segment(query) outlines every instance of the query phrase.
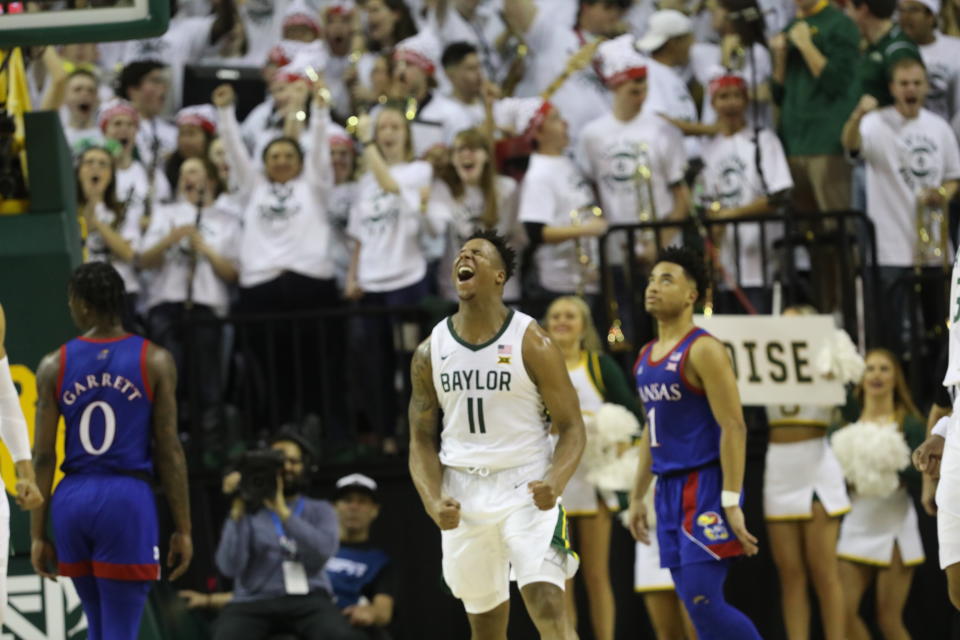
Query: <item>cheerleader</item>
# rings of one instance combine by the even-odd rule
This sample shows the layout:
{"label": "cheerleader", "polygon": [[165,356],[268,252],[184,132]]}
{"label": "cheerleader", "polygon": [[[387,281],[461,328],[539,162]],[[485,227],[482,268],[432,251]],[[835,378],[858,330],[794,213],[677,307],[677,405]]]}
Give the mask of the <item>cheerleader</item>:
{"label": "cheerleader", "polygon": [[[919,482],[919,475],[909,464],[909,453],[923,442],[925,434],[923,421],[912,399],[901,368],[894,355],[885,349],[873,349],[866,356],[866,373],[854,393],[861,408],[858,424],[870,423],[899,432],[908,447],[903,447],[904,469],[892,483],[892,491],[882,498],[876,490],[864,496],[865,486],[859,492],[853,476],[861,470],[845,462],[847,458],[839,440],[844,430],[838,431],[833,438],[834,448],[852,486],[852,509],[842,523],[837,551],[840,561],[840,574],[846,610],[846,638],[850,640],[869,640],[870,634],[858,612],[861,600],[871,583],[876,582],[877,624],[885,640],[910,638],[901,616],[910,589],[914,568],[925,560],[914,503],[906,485],[913,491]],[[858,441],[850,448],[876,448]]]}
{"label": "cheerleader", "polygon": [[[443,298],[452,301],[457,301],[456,292],[449,277],[457,252],[471,234],[478,229],[491,229],[508,239],[512,247],[519,251],[526,243],[525,233],[517,218],[517,183],[512,178],[497,174],[491,156],[489,139],[478,129],[469,129],[456,134],[452,148],[451,161],[438,180],[434,181],[428,208],[428,221],[434,234],[445,236],[445,250],[440,262],[438,286]],[[520,277],[514,277],[505,285],[504,300],[520,300]]]}
{"label": "cheerleader", "polygon": [[[564,355],[570,377],[578,394],[581,408],[585,419],[594,417],[604,403],[618,404],[630,410],[640,422],[642,414],[638,398],[632,393],[623,372],[610,357],[602,352],[602,347],[586,303],[580,297],[564,296],[553,301],[547,311],[545,326],[549,335]],[[577,541],[581,561],[580,568],[586,587],[594,636],[598,640],[614,640],[615,605],[609,574],[609,553],[612,517],[611,513],[621,509],[616,492],[599,490],[588,478],[589,469],[582,462],[564,490],[562,503],[571,521],[573,540]],[[572,578],[565,589],[568,616],[574,629],[577,625],[573,583]]]}
{"label": "cheerleader", "polygon": [[134,267],[135,251],[139,244],[139,209],[132,209],[117,200],[115,157],[106,148],[95,146],[84,150],[78,157],[76,170],[77,194],[85,261],[97,261],[111,263],[122,277],[126,292],[123,322],[127,330],[135,330],[136,301],[141,287]]}
{"label": "cheerleader", "polygon": [[[180,375],[178,384],[184,408],[199,408],[203,417],[204,449],[210,453],[219,444],[212,429],[216,426],[214,411],[219,404],[222,381],[220,364],[222,339],[220,324],[216,320],[227,313],[231,288],[237,281],[241,226],[235,210],[219,205],[230,201],[220,199],[223,189],[217,170],[208,159],[191,158],[181,163],[176,202],[157,207],[143,239],[140,266],[153,272],[146,289],[147,325],[150,338],[170,351],[174,358]],[[198,397],[183,397],[188,393]]]}
{"label": "cheerleader", "polygon": [[[347,232],[354,245],[346,286],[346,296],[367,308],[417,305],[428,293],[427,262],[422,244],[429,230],[425,222],[432,169],[430,163],[413,160],[413,149],[409,122],[398,108],[388,105],[381,109],[372,123],[368,116],[362,117],[358,132],[364,145],[363,164],[366,170],[359,178],[354,203],[350,210]],[[394,380],[398,356],[405,375],[410,369],[402,361],[408,361],[418,339],[410,325],[383,316],[365,315],[362,320],[363,352],[369,380],[379,380],[380,402],[368,403],[376,414],[371,419],[374,428],[383,435],[383,451],[392,454],[398,451],[394,435],[398,401]]]}
{"label": "cheerleader", "polygon": [[[780,579],[782,612],[788,640],[806,640],[810,635],[810,606],[808,592],[808,578],[818,599],[825,639],[844,640],[844,613],[836,548],[841,516],[850,510],[843,472],[826,438],[827,429],[834,423],[835,408],[827,406],[769,406],[766,411],[770,428],[770,439],[767,451],[764,480],[764,511],[773,557]],[[815,312],[811,307],[785,309],[783,316],[809,315]]]}

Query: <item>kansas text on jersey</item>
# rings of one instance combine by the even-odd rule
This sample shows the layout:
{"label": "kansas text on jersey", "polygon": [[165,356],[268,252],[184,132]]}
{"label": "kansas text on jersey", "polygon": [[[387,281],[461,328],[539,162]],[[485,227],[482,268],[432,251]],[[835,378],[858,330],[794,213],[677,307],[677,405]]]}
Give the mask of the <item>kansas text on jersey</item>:
{"label": "kansas text on jersey", "polygon": [[719,460],[720,425],[715,420],[704,391],[690,383],[683,370],[695,340],[710,335],[704,330],[695,326],[670,352],[654,362],[651,356],[655,342],[648,343],[641,351],[634,369],[636,382],[649,425],[653,472],[657,475],[695,469]]}

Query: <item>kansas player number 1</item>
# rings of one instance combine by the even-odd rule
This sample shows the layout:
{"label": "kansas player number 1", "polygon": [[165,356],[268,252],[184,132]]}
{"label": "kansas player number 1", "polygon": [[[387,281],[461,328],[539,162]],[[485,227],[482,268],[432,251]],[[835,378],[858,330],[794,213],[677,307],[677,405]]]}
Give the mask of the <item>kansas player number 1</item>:
{"label": "kansas player number 1", "polygon": [[[88,405],[84,410],[81,416],[79,428],[79,435],[81,443],[86,452],[91,455],[101,455],[110,449],[116,434],[116,419],[114,411],[108,403],[101,401],[95,401]],[[95,448],[91,440],[90,425],[92,414],[97,409],[102,411],[104,419],[104,436],[100,448]]]}
{"label": "kansas player number 1", "polygon": [[647,413],[647,420],[650,432],[650,446],[655,447],[659,446],[656,433],[656,408],[651,408]]}

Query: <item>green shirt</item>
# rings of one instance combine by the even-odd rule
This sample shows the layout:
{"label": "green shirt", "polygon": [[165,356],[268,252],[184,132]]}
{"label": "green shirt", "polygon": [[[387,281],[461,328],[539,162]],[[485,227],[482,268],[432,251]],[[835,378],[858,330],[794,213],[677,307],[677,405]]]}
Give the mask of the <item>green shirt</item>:
{"label": "green shirt", "polygon": [[818,78],[814,77],[799,50],[791,44],[788,45],[784,84],[772,83],[772,91],[775,102],[781,107],[780,127],[779,131],[787,156],[818,155],[841,155],[843,151],[840,141],[843,126],[860,96],[853,91],[852,72],[856,67],[859,56],[859,31],[851,19],[834,6],[829,5],[812,16],[794,19],[786,28],[787,33],[797,20],[805,20],[811,27],[813,43],[826,59],[826,64]]}
{"label": "green shirt", "polygon": [[893,67],[899,60],[908,59],[922,60],[919,50],[915,43],[906,36],[898,25],[894,24],[890,30],[878,41],[868,46],[862,55],[857,71],[858,87],[857,100],[861,96],[867,94],[874,96],[881,107],[890,105],[894,102],[889,87]]}

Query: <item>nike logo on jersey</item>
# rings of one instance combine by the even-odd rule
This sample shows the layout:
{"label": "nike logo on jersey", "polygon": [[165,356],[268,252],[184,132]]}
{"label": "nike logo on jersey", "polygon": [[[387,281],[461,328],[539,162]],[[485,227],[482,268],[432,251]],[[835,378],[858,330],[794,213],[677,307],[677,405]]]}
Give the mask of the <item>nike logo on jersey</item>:
{"label": "nike logo on jersey", "polygon": [[449,354],[441,355],[440,358],[442,360],[446,360],[451,354],[447,353]]}

